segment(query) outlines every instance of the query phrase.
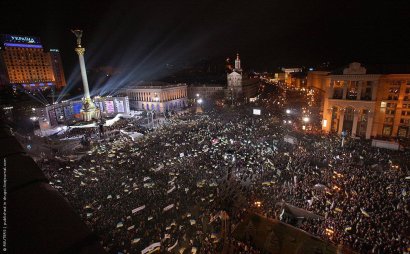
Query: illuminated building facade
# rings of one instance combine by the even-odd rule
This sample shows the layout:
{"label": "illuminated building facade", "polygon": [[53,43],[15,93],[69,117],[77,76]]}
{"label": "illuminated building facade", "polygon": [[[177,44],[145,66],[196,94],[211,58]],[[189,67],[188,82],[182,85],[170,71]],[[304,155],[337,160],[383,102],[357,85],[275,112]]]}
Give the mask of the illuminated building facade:
{"label": "illuminated building facade", "polygon": [[123,93],[127,95],[129,99],[130,104],[130,108],[134,110],[143,110],[160,112],[164,112],[174,110],[179,110],[187,106],[187,84],[170,84],[162,82],[142,82],[130,86],[124,89]]}
{"label": "illuminated building facade", "polygon": [[39,38],[29,36],[7,35],[2,35],[1,42],[0,58],[3,72],[0,75],[5,79],[4,84],[5,85],[21,86],[26,89],[34,89],[39,88],[44,89],[48,87],[56,85],[53,67],[50,53],[45,52]]}
{"label": "illuminated building facade", "polygon": [[[322,129],[326,132],[332,132],[340,134],[346,130],[352,137],[359,136],[368,139],[372,137],[391,137],[410,138],[410,74],[394,74],[386,72],[379,72],[379,74],[372,74],[378,72],[369,71],[359,63],[352,63],[341,72],[336,72],[315,76],[315,83],[323,85],[324,95],[323,114]],[[313,86],[313,84],[308,84],[308,86]]]}
{"label": "illuminated building facade", "polygon": [[188,98],[190,99],[194,99],[198,96],[202,98],[214,98],[223,97],[224,95],[224,91],[225,87],[223,85],[217,84],[200,84],[198,85],[194,84],[188,86]]}
{"label": "illuminated building facade", "polygon": [[65,86],[66,86],[66,82],[63,67],[60,53],[58,49],[50,49],[48,53],[50,56],[51,64],[55,80],[55,83],[58,90],[59,90]]}
{"label": "illuminated building facade", "polygon": [[247,102],[251,98],[255,97],[257,95],[259,87],[259,79],[255,78],[249,78],[243,75],[241,65],[241,61],[238,53],[235,62],[235,67],[231,72],[227,74],[227,88],[225,91],[225,99],[232,102],[237,101],[242,101]]}

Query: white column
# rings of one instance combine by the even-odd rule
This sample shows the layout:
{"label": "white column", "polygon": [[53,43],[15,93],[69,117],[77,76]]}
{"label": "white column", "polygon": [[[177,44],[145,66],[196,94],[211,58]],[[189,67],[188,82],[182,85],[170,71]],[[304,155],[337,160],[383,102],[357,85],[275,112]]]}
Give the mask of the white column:
{"label": "white column", "polygon": [[370,139],[372,133],[370,132],[372,132],[373,118],[373,113],[370,113],[369,111],[367,119],[366,135],[366,139]]}
{"label": "white column", "polygon": [[333,98],[334,94],[334,81],[331,81],[330,85],[329,90],[328,98],[331,99]]}
{"label": "white column", "polygon": [[352,132],[351,136],[354,137],[356,136],[357,126],[359,113],[355,110],[354,113],[353,124],[352,128]]}
{"label": "white column", "polygon": [[345,100],[346,100],[347,92],[347,85],[348,87],[347,81],[344,81],[343,91],[343,95],[342,99]]}
{"label": "white column", "polygon": [[88,82],[85,65],[84,56],[85,48],[76,48],[75,50],[77,53],[79,57],[80,67],[83,84],[84,92],[84,97],[86,98],[90,98],[90,96]]}
{"label": "white column", "polygon": [[340,113],[339,121],[338,134],[341,134],[343,129],[344,115],[345,114],[344,110],[341,110]]}
{"label": "white column", "polygon": [[361,94],[363,82],[366,82],[364,81],[359,81],[358,90],[356,100],[360,100],[361,98]]}
{"label": "white column", "polygon": [[375,101],[376,99],[377,91],[378,81],[373,81],[372,84],[372,101]]}

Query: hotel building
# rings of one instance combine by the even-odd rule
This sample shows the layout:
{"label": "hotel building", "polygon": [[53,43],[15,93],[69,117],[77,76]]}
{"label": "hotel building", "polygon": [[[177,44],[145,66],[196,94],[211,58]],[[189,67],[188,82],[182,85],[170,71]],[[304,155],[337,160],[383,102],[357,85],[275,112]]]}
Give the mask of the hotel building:
{"label": "hotel building", "polygon": [[58,88],[65,85],[65,80],[60,57],[58,52],[45,52],[39,38],[37,37],[13,35],[2,35],[0,49],[0,65],[2,66],[0,75],[2,77],[2,85],[12,85],[14,88],[20,86],[26,89],[34,89],[39,88],[44,89],[47,87],[55,86]]}

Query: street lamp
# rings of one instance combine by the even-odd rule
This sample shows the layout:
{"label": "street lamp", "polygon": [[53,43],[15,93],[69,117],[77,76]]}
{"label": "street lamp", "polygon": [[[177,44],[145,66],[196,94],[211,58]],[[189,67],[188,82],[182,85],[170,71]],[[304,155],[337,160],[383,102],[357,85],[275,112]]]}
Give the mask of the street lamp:
{"label": "street lamp", "polygon": [[201,105],[203,101],[201,98],[199,99],[198,100],[198,104]]}
{"label": "street lamp", "polygon": [[303,122],[307,123],[311,120],[310,119],[309,117],[303,117]]}
{"label": "street lamp", "polygon": [[36,123],[34,122],[38,120],[38,117],[32,116],[34,117],[30,117],[30,119],[32,122],[33,129],[33,133],[34,133],[35,127],[34,123]]}
{"label": "street lamp", "polygon": [[290,109],[286,109],[286,114],[290,114],[291,112],[291,110]]}

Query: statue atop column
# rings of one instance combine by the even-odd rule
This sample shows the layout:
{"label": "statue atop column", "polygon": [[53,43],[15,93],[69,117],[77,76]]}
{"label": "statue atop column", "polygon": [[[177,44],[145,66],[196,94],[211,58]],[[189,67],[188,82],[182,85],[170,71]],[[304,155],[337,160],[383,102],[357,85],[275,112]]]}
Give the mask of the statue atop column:
{"label": "statue atop column", "polygon": [[83,83],[84,92],[83,105],[80,113],[83,120],[86,121],[91,121],[93,118],[98,120],[100,112],[95,106],[90,97],[90,95],[87,76],[84,57],[85,49],[85,48],[81,46],[81,40],[83,31],[78,29],[70,31],[76,36],[77,40],[77,46],[74,51],[78,54],[81,74]]}
{"label": "statue atop column", "polygon": [[77,40],[77,46],[81,48],[81,40],[83,31],[78,29],[74,30],[71,30],[72,33],[76,36]]}

